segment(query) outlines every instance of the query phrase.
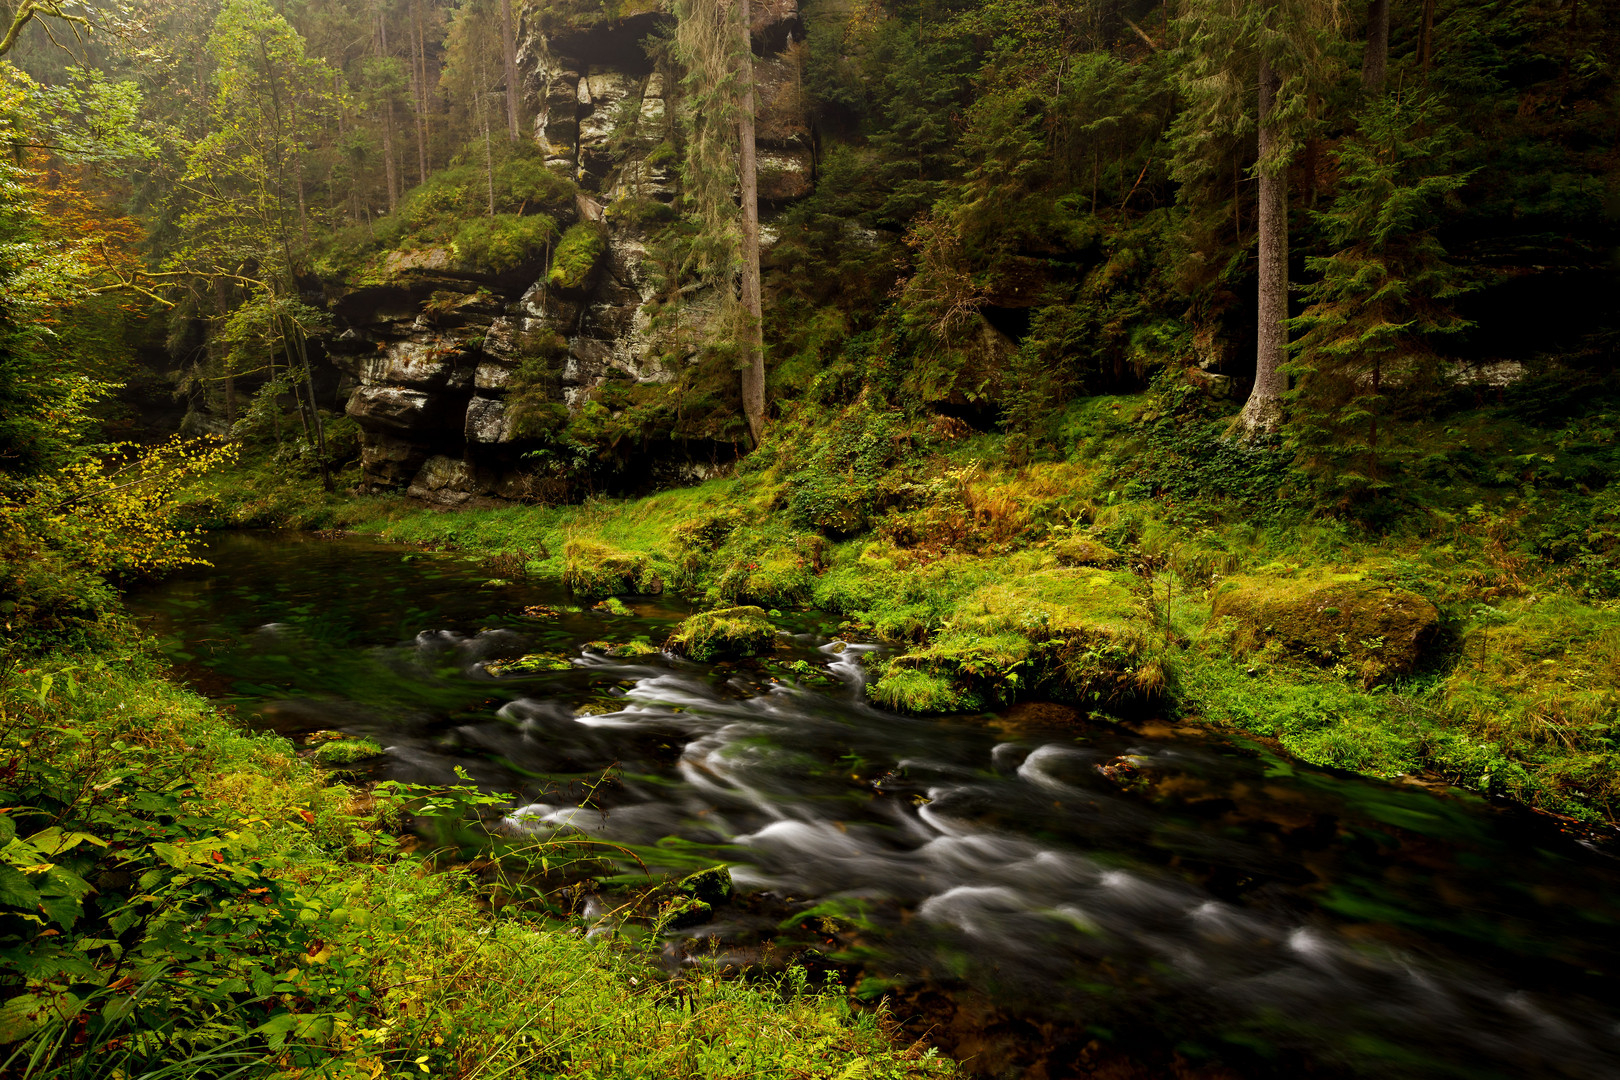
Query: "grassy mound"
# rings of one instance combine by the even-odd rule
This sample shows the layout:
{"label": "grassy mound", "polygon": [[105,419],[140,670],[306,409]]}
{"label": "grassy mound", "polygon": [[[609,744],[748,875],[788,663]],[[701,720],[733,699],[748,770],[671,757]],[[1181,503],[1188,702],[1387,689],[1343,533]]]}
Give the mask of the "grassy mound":
{"label": "grassy mound", "polygon": [[757,655],[770,652],[775,644],[775,629],[762,608],[742,606],[699,613],[683,621],[669,640],[668,646],[671,651],[701,662]]}
{"label": "grassy mound", "polygon": [[657,593],[663,591],[663,582],[648,566],[645,558],[604,544],[581,540],[568,541],[564,551],[565,567],[562,581],[570,591],[584,599],[597,600],[615,596]]}

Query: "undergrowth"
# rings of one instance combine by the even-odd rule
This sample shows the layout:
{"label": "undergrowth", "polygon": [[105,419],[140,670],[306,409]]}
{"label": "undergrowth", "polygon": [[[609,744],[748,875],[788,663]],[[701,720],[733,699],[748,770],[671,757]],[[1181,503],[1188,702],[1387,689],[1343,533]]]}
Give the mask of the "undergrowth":
{"label": "undergrowth", "polygon": [[61,656],[8,667],[0,678],[0,1074],[34,1077],[213,1075],[704,1077],[950,1076],[954,1067],[927,1052],[897,1050],[882,1012],[854,1012],[841,992],[813,987],[800,968],[773,980],[745,982],[700,968],[670,980],[652,958],[613,941],[593,941],[523,899],[522,882],[544,881],[545,868],[593,856],[560,839],[498,849],[494,859],[522,869],[491,884],[488,874],[399,842],[396,827],[409,815],[426,815],[452,844],[467,814],[502,800],[469,787],[430,789],[384,784],[370,794],[328,784],[278,736],[245,734],[135,653],[84,660]]}

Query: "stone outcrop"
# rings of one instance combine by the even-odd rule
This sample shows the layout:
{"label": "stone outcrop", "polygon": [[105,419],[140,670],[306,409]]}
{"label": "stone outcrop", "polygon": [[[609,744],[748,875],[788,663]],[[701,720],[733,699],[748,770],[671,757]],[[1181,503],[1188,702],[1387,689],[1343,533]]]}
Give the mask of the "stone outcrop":
{"label": "stone outcrop", "polygon": [[[331,302],[341,331],[328,344],[328,355],[348,376],[347,413],[362,429],[364,485],[373,490],[399,490],[443,506],[518,497],[531,489],[523,467],[524,411],[513,406],[514,377],[527,371],[525,409],[537,392],[576,413],[605,382],[668,383],[696,351],[659,334],[648,306],[657,292],[648,262],[649,231],[671,216],[679,178],[677,73],[656,68],[641,43],[670,16],[624,3],[609,17],[601,7],[565,3],[524,9],[519,57],[531,134],[549,165],[570,175],[580,187],[573,213],[557,223],[568,231],[548,253],[553,261],[499,277],[456,272],[454,255],[445,249],[390,252],[382,266],[383,282],[343,292]],[[759,107],[760,195],[765,212],[810,192],[814,169],[811,135],[800,92],[804,54],[796,0],[768,0],[752,8]],[[682,296],[685,325],[699,323],[715,299],[699,294]]]}

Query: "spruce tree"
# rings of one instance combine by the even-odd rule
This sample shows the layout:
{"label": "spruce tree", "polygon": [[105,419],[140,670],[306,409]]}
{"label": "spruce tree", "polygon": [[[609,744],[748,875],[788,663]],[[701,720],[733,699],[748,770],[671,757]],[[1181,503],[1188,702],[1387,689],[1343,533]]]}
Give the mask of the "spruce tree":
{"label": "spruce tree", "polygon": [[1254,385],[1237,423],[1248,433],[1273,430],[1280,422],[1287,379],[1285,374],[1288,306],[1288,171],[1308,117],[1309,90],[1333,75],[1334,67],[1330,38],[1338,19],[1338,0],[1187,0],[1182,23],[1184,60],[1181,82],[1189,104],[1178,119],[1178,179],[1188,181],[1218,166],[1208,150],[1226,136],[1258,132],[1258,151],[1254,171],[1258,180],[1258,326]]}
{"label": "spruce tree", "polygon": [[1452,304],[1471,284],[1435,235],[1444,211],[1468,177],[1455,166],[1460,135],[1455,127],[1434,127],[1430,102],[1420,96],[1390,96],[1369,103],[1359,133],[1343,142],[1334,156],[1340,176],[1333,200],[1314,217],[1333,253],[1306,259],[1307,271],[1320,277],[1302,290],[1307,307],[1289,326],[1299,332],[1287,370],[1299,380],[1290,396],[1292,427],[1307,464],[1346,495],[1355,498],[1388,485],[1379,453],[1380,421],[1388,413],[1391,390],[1410,390],[1439,381],[1443,374],[1434,340],[1468,327]]}

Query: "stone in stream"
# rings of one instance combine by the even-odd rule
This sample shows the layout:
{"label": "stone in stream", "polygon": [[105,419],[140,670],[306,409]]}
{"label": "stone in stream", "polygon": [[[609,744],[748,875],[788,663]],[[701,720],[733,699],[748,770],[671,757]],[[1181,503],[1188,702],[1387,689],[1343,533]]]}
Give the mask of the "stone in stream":
{"label": "stone in stream", "polygon": [[768,653],[774,649],[776,632],[763,608],[743,606],[715,610],[694,615],[684,621],[670,638],[668,644],[671,651],[700,662],[744,657]]}
{"label": "stone in stream", "polygon": [[672,896],[661,904],[660,913],[670,926],[677,928],[692,926],[706,921],[713,915],[713,908],[729,902],[734,894],[734,884],[729,869],[722,864],[687,876],[670,885]]}

